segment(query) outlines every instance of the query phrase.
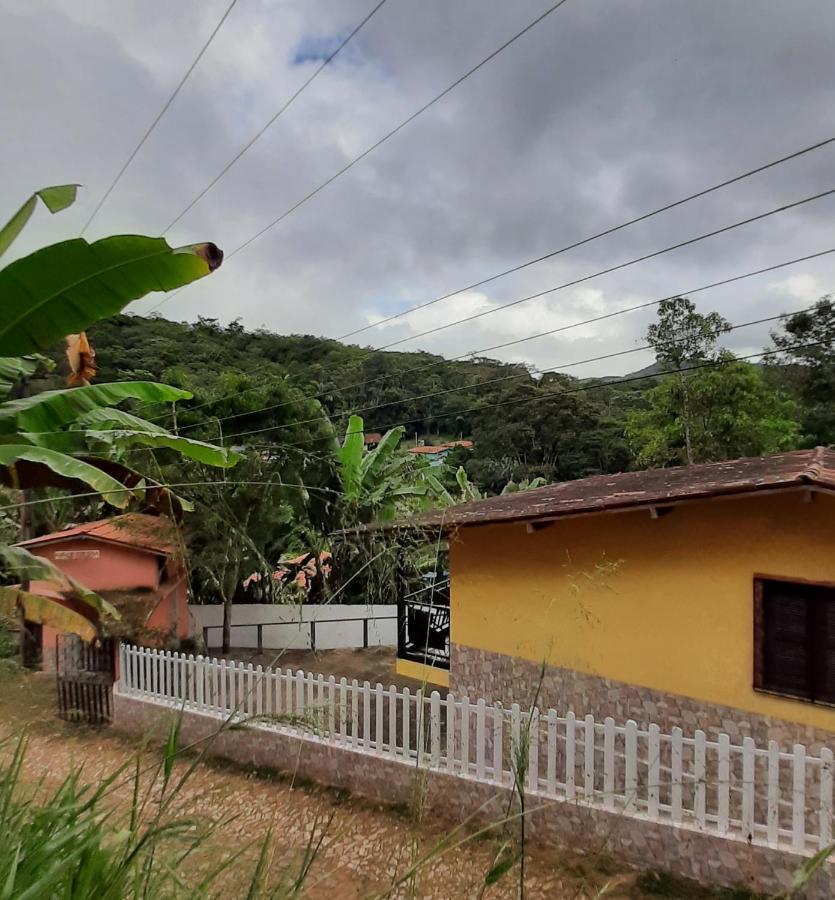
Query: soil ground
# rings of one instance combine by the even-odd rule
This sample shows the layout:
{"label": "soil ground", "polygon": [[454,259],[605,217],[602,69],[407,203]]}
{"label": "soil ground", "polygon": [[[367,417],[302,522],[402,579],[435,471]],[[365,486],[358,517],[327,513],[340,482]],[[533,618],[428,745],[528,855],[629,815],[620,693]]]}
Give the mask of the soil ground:
{"label": "soil ground", "polygon": [[[178,798],[177,814],[200,816],[221,823],[204,851],[189,860],[197,874],[221,855],[251,845],[228,875],[221,897],[241,897],[257,856],[256,846],[271,829],[271,872],[275,877],[299,867],[312,830],[331,820],[325,839],[300,896],[314,900],[348,900],[386,896],[433,900],[494,900],[518,897],[519,865],[513,866],[497,883],[485,887],[485,879],[502,847],[502,839],[494,836],[471,839],[435,858],[415,876],[414,888],[388,891],[394,877],[410,868],[410,860],[428,853],[446,834],[430,822],[417,823],[404,812],[291,781],[274,774],[249,771],[221,762],[201,762]],[[0,685],[0,737],[27,732],[28,747],[23,774],[24,784],[43,791],[56,786],[73,770],[82,767],[81,781],[92,784],[136,759],[137,746],[109,729],[97,730],[64,723],[56,718],[54,679],[43,674],[5,677]],[[582,857],[564,848],[546,852],[538,850],[528,853],[525,879],[527,900],[595,898],[704,898],[720,896],[691,885],[641,878],[604,856]],[[129,777],[115,784],[111,797],[117,814],[130,807],[131,787]],[[141,765],[152,772],[144,784],[152,798],[160,751],[147,748],[141,752]],[[175,765],[175,778],[191,761],[184,757]],[[356,672],[373,674],[366,662],[358,661]],[[0,744],[0,758],[9,755],[9,743]]]}

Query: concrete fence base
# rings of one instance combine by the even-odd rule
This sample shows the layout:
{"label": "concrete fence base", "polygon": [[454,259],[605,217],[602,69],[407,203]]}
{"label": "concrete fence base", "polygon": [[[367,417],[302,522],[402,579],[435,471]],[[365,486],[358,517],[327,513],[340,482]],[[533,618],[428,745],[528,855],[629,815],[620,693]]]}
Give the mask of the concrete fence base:
{"label": "concrete fence base", "polygon": [[[144,736],[157,729],[162,740],[172,717],[182,714],[181,743],[205,741],[211,755],[288,774],[294,774],[383,803],[408,805],[420,791],[424,794],[424,811],[450,826],[465,823],[472,829],[496,825],[496,831],[518,827],[518,809],[509,789],[456,774],[417,768],[415,763],[326,743],[313,735],[301,737],[269,727],[254,726],[217,733],[222,721],[218,717],[189,710],[180,713],[169,707],[118,693],[114,694],[114,727],[131,735]],[[707,884],[738,887],[773,895],[786,893],[798,868],[808,859],[802,855],[703,832],[684,825],[673,825],[572,802],[529,796],[526,832],[532,844],[562,845],[576,851],[608,853],[639,869],[660,869]],[[803,895],[809,900],[831,898],[835,889],[835,866],[828,862],[814,877]],[[504,821],[510,807],[510,821]]]}

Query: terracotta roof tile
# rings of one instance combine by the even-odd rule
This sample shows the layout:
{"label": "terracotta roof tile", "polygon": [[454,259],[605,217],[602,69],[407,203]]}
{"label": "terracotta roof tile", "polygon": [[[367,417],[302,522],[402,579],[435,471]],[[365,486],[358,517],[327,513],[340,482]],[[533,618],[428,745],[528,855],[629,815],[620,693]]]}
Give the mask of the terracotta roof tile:
{"label": "terracotta roof tile", "polygon": [[172,554],[177,546],[176,524],[166,516],[155,516],[139,513],[128,513],[123,515],[81,524],[22,542],[20,546],[33,547],[77,537],[97,538],[138,548],[152,552],[166,554]]}

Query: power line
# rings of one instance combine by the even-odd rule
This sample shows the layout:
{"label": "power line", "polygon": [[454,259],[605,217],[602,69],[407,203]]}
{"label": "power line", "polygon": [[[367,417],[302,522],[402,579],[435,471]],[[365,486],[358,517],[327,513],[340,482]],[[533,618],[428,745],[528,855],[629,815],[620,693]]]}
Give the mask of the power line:
{"label": "power line", "polygon": [[283,104],[268,120],[258,132],[245,144],[219,172],[163,230],[160,234],[164,235],[180,221],[229,171],[251,148],[319,75],[370,20],[388,0],[380,0],[369,13],[357,24],[335,49],[308,78]]}
{"label": "power line", "polygon": [[[536,395],[526,398],[515,398],[490,404],[483,404],[460,410],[452,411],[446,415],[461,415],[473,412],[482,412],[511,405],[518,406],[533,402],[557,399],[567,395],[597,390],[606,387],[617,386],[645,380],[650,377],[654,378],[723,366],[736,361],[746,361],[758,358],[763,358],[781,354],[787,351],[829,345],[830,341],[823,340],[792,345],[783,348],[740,356],[736,356],[731,360],[719,360],[696,364],[678,369],[671,369],[659,371],[650,376],[644,375],[629,376],[602,381],[589,385],[583,385],[547,394]],[[397,427],[409,425],[415,419],[410,419],[404,422],[387,423],[376,427],[388,430]],[[359,431],[346,431],[342,439],[352,434],[363,433]]]}
{"label": "power line", "polygon": [[137,145],[127,159],[109,186],[82,229],[81,236],[88,229],[132,162],[166,113],[176,98],[198,64],[236,4],[238,0],[231,0],[229,5],[172,93]]}
{"label": "power line", "polygon": [[[227,261],[250,245],[281,222],[394,136],[434,105],[545,19],[565,4],[568,0],[559,0],[462,75],[447,87],[345,165],[241,244],[227,255]],[[147,312],[150,314],[185,288],[180,289],[165,297]]]}
{"label": "power line", "polygon": [[729,225],[624,262],[569,281],[555,287],[520,298],[410,336],[392,342],[375,349],[381,351],[467,323],[550,294],[632,266],[730,231],[752,223],[826,197],[835,194],[835,187],[800,200],[789,203]]}
{"label": "power line", "polygon": [[[355,388],[360,388],[396,377],[400,378],[469,358],[475,355],[520,344],[580,327],[656,306],[680,296],[687,296],[724,286],[746,279],[835,253],[835,247],[767,266],[667,296],[564,325],[531,335],[468,351],[455,357],[439,360],[391,374],[385,374],[366,380],[301,398],[309,400],[317,400]],[[247,412],[237,413],[222,417],[211,417],[180,427],[181,432],[198,427],[212,421],[219,422],[256,415],[300,402],[294,398]],[[237,393],[206,401],[186,410],[190,412],[265,387],[261,385]],[[154,417],[153,421],[164,418],[167,414]],[[374,350],[369,353],[382,352]]]}
{"label": "power line", "polygon": [[[365,407],[345,411],[329,416],[325,415],[314,418],[276,425],[250,431],[235,433],[225,436],[230,439],[303,425],[326,421],[332,424],[332,420],[376,410],[397,404],[419,401],[464,391],[472,391],[495,384],[525,378],[530,378],[532,374],[548,374],[579,366],[621,357],[627,355],[652,349],[651,343],[567,363],[560,363],[544,368],[535,368],[467,385],[462,385]],[[814,309],[814,305],[797,310],[736,324],[714,332],[716,337],[728,332],[771,322]],[[679,342],[674,340],[666,343],[673,345]]]}
{"label": "power line", "polygon": [[343,340],[376,328],[465,292],[485,285],[514,273],[635,225],[694,200],[700,198],[826,146],[835,142],[835,135],[765,164],[748,170],[714,185],[696,192],[624,222],[577,241],[501,271],[490,276],[411,307],[407,309],[339,336],[336,340]]}

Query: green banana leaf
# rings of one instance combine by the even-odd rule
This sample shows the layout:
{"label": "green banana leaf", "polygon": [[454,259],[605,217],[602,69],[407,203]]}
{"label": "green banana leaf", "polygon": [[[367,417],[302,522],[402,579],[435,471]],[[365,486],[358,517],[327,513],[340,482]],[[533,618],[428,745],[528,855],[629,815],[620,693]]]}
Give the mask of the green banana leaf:
{"label": "green banana leaf", "polygon": [[209,274],[221,264],[223,253],[213,244],[207,243],[172,249],[164,239],[135,235],[106,237],[91,244],[80,238],[51,245],[13,262],[0,272],[0,355],[24,354],[48,348],[68,334],[79,332],[95,322],[120,312],[127,304],[154,291],[170,291]]}
{"label": "green banana leaf", "polygon": [[40,198],[49,211],[54,214],[65,209],[74,203],[79,185],[73,184],[46,187],[38,190],[29,197],[0,231],[0,255],[1,257],[19,235],[31,217]]}
{"label": "green banana leaf", "polygon": [[0,406],[0,433],[31,432],[52,432],[68,426],[97,409],[104,407],[111,407],[127,399],[138,399],[149,403],[168,402],[189,398],[193,395],[185,390],[151,382],[117,382],[49,391],[5,403]]}
{"label": "green banana leaf", "polygon": [[186,457],[206,465],[216,467],[229,468],[237,464],[241,456],[232,450],[203,442],[182,437],[169,433],[123,430],[85,431],[88,440],[99,440],[120,447],[139,445],[151,448],[166,448],[171,449]]}
{"label": "green banana leaf", "polygon": [[22,605],[26,620],[51,627],[61,632],[78,634],[84,641],[93,641],[97,635],[96,627],[89,619],[72,609],[63,605],[55,599],[13,587],[0,587],[0,612],[11,618]]}
{"label": "green banana leaf", "polygon": [[47,448],[18,444],[0,444],[0,466],[7,468],[1,480],[9,486],[20,489],[48,486],[75,489],[85,487],[101,493],[104,500],[120,509],[126,507],[132,498],[130,490],[123,484],[101,469],[85,461]]}
{"label": "green banana leaf", "polygon": [[122,618],[115,607],[98,594],[90,590],[70,576],[49,560],[35,555],[24,547],[0,545],[0,554],[7,570],[23,580],[48,582],[57,591],[68,599],[77,600],[94,609],[99,613],[117,619]]}
{"label": "green banana leaf", "polygon": [[343,444],[339,450],[340,466],[340,476],[342,484],[342,489],[349,501],[358,498],[361,492],[361,470],[364,447],[364,422],[360,416],[352,415],[349,420]]}

